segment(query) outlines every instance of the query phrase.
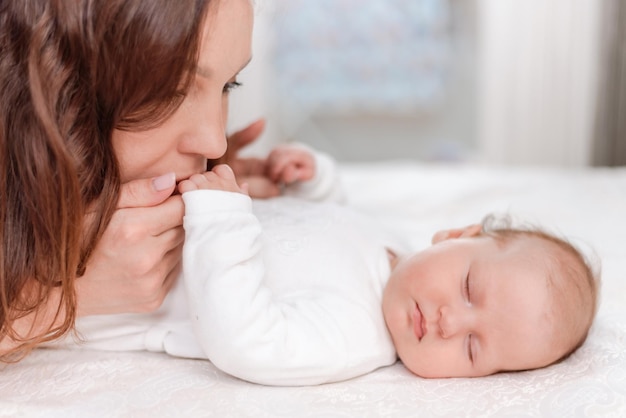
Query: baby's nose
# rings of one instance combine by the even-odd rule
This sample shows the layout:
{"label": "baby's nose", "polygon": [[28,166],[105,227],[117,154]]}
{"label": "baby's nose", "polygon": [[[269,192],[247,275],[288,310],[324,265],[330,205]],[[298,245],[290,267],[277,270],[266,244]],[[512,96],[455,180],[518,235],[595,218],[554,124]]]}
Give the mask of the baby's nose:
{"label": "baby's nose", "polygon": [[463,313],[448,306],[442,306],[439,311],[439,320],[438,322],[441,338],[450,338],[461,332],[465,332],[467,331],[469,319]]}

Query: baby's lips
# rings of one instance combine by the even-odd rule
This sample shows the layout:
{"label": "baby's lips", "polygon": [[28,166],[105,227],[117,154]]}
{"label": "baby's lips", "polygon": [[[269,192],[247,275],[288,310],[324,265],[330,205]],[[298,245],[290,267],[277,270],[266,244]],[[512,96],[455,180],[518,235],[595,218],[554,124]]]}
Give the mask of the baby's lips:
{"label": "baby's lips", "polygon": [[413,329],[418,341],[422,341],[421,340],[425,334],[424,319],[419,307],[416,302],[412,316],[413,322]]}

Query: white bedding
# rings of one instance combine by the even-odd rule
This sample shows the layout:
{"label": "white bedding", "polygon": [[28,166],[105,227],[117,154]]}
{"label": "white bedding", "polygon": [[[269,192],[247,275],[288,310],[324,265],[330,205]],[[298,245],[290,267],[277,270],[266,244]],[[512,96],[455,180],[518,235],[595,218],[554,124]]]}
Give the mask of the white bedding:
{"label": "white bedding", "polygon": [[407,234],[415,246],[425,246],[436,229],[463,225],[478,221],[488,212],[507,212],[572,238],[575,243],[594,249],[602,264],[603,278],[601,304],[596,322],[585,345],[565,362],[542,370],[494,375],[486,378],[428,380],[414,377],[399,363],[354,380],[321,386],[290,388],[265,387],[240,381],[222,373],[206,361],[178,359],[155,353],[122,353],[57,350],[37,350],[20,363],[4,367],[0,372],[0,417],[51,417],[116,417],[120,416],[145,417],[175,416],[260,417],[499,416],[626,416],[626,244],[626,168],[577,170],[526,168],[505,168],[423,164],[404,162],[388,162],[372,164],[343,164],[342,172],[351,204],[378,217],[381,221]]}

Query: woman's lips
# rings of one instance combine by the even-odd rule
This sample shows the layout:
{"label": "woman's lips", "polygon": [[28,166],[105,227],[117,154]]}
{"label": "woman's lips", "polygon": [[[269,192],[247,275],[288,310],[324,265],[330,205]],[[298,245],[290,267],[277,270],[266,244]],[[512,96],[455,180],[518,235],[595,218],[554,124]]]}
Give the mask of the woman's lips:
{"label": "woman's lips", "polygon": [[421,340],[426,333],[423,315],[422,314],[416,302],[412,317],[413,321],[413,329],[418,341],[422,341]]}

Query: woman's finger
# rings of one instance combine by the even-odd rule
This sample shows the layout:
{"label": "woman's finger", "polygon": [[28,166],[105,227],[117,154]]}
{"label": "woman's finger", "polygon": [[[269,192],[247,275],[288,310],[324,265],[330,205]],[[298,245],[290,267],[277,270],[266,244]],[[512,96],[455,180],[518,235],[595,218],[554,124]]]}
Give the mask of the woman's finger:
{"label": "woman's finger", "polygon": [[122,184],[120,191],[120,197],[118,201],[118,208],[149,207],[157,205],[161,203],[171,195],[174,190],[176,183],[175,173],[171,172],[161,176],[149,179],[143,179],[135,180]]}

